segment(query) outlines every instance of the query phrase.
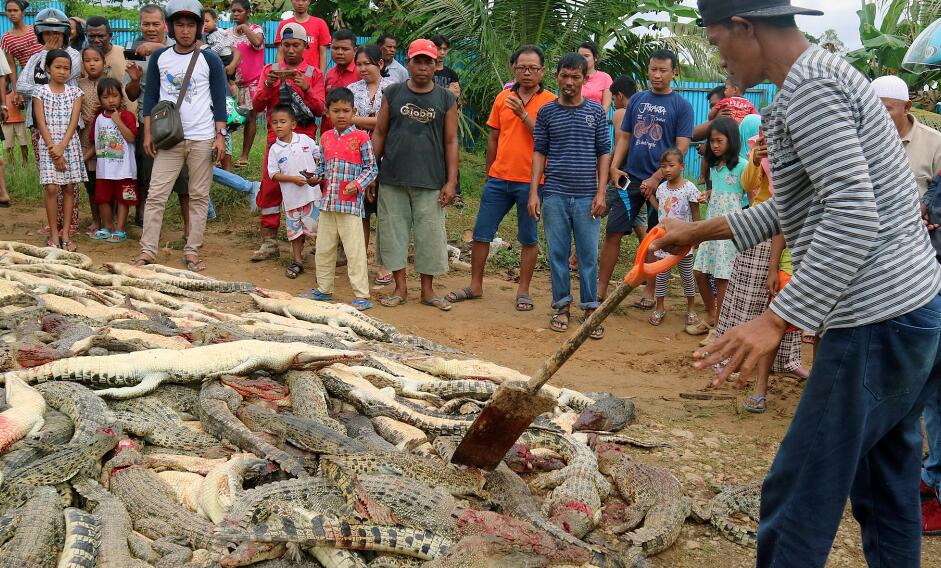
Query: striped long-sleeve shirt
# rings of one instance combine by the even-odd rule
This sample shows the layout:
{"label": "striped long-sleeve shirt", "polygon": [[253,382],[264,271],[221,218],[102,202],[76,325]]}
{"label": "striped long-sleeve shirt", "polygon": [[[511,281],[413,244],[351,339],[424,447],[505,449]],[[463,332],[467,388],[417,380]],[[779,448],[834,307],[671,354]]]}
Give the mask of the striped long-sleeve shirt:
{"label": "striped long-sleeve shirt", "polygon": [[773,104],[763,112],[763,129],[768,142],[775,198],[728,218],[737,247],[743,251],[781,232],[792,252],[795,272],[790,283],[769,306],[781,318],[803,329],[822,332],[827,329],[853,327],[888,320],[911,311],[929,302],[941,290],[941,273],[920,215],[916,182],[893,124],[867,80],[843,59],[817,47],[811,47],[795,62]]}
{"label": "striped long-sleeve shirt", "polygon": [[586,98],[580,105],[574,107],[562,105],[558,100],[545,104],[538,112],[534,129],[534,151],[546,155],[545,183],[542,189],[544,194],[556,193],[568,196],[593,196],[597,190],[597,164],[600,157],[610,152],[610,136],[606,117],[601,105]]}

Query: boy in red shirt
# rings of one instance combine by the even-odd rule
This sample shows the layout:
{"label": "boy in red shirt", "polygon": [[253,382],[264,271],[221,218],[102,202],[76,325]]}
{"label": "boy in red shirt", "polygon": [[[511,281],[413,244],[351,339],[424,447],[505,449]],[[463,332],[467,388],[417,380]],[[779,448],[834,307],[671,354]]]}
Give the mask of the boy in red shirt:
{"label": "boy in red shirt", "polygon": [[739,125],[745,117],[751,114],[758,114],[758,111],[751,102],[742,97],[743,89],[738,80],[731,76],[726,79],[724,95],[725,97],[712,107],[708,118],[712,120],[721,115],[731,118]]}

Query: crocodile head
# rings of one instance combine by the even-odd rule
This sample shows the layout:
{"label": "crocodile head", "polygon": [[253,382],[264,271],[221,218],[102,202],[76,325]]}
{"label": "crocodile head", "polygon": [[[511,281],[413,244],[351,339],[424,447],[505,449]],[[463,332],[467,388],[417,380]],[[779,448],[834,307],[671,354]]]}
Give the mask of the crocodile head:
{"label": "crocodile head", "polygon": [[317,369],[337,363],[344,363],[363,360],[365,356],[363,353],[355,351],[345,351],[309,346],[308,348],[296,354],[291,367],[295,369]]}

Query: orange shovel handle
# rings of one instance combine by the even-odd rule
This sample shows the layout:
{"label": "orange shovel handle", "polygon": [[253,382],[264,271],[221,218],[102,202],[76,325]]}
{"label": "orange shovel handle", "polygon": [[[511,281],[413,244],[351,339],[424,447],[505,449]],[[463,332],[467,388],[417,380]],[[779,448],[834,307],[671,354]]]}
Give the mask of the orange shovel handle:
{"label": "orange shovel handle", "polygon": [[623,280],[633,287],[637,287],[658,274],[668,271],[678,264],[689,252],[692,247],[686,247],[678,254],[646,264],[645,259],[652,243],[666,235],[666,231],[662,227],[658,226],[650,230],[647,235],[639,245],[633,267]]}

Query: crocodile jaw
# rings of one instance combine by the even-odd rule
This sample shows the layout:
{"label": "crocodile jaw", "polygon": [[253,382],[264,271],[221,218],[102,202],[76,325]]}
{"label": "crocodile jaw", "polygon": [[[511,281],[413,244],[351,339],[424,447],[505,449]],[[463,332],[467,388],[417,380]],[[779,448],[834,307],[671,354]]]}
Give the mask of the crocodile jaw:
{"label": "crocodile jaw", "polygon": [[337,363],[345,363],[363,360],[365,357],[363,353],[359,352],[350,352],[346,353],[338,352],[334,352],[329,355],[319,355],[313,352],[300,352],[294,359],[293,369],[300,369],[315,370]]}

